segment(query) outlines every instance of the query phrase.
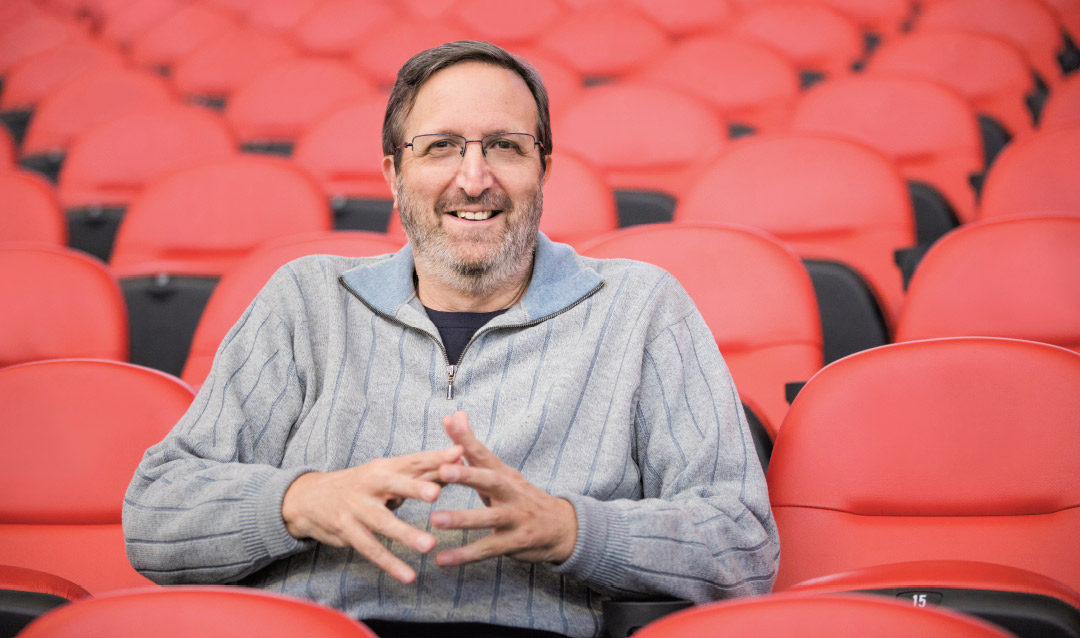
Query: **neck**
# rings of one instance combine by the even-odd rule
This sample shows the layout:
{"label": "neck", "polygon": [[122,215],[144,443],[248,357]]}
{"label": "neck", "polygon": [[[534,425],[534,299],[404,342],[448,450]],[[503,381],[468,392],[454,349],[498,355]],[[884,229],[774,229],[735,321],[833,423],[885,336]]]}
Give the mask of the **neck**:
{"label": "neck", "polygon": [[415,261],[417,294],[425,307],[444,312],[491,312],[508,308],[517,303],[524,295],[531,280],[533,261],[531,253],[530,258],[513,276],[492,290],[464,290],[450,282],[446,282],[437,276],[438,269],[430,269],[419,259]]}

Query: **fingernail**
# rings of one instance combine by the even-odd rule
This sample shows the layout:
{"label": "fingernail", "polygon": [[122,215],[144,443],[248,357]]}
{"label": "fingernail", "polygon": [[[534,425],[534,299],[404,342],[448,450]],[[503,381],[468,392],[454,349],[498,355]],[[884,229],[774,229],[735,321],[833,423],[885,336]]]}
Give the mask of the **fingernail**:
{"label": "fingernail", "polygon": [[450,522],[450,517],[448,513],[442,512],[436,512],[431,515],[430,519],[432,524],[436,527],[446,527]]}
{"label": "fingernail", "polygon": [[439,566],[449,566],[454,564],[453,558],[453,554],[450,552],[442,552],[436,556],[436,564]]}
{"label": "fingernail", "polygon": [[436,542],[433,536],[422,534],[417,536],[414,545],[419,551],[425,553],[431,550],[434,546]]}
{"label": "fingernail", "polygon": [[408,583],[412,581],[415,575],[411,569],[407,567],[401,567],[394,570],[393,574],[396,579],[404,583]]}
{"label": "fingernail", "polygon": [[440,491],[438,487],[434,485],[429,485],[421,488],[421,497],[426,501],[432,501],[436,499],[439,495]]}

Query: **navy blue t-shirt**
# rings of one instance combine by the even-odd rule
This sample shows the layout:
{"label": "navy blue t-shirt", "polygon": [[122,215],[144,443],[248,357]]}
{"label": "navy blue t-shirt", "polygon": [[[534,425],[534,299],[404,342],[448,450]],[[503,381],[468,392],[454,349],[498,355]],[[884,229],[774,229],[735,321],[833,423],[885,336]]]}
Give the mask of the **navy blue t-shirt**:
{"label": "navy blue t-shirt", "polygon": [[427,314],[438,330],[446,350],[447,357],[452,365],[457,364],[465,347],[474,334],[483,326],[493,318],[504,313],[506,309],[489,312],[476,313],[472,312],[444,312],[431,309],[424,306]]}

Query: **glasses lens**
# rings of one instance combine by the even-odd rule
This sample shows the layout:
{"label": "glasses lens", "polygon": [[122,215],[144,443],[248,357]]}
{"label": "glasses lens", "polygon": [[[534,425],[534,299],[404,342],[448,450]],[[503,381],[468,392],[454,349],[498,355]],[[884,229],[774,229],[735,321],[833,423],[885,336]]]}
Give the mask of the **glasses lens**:
{"label": "glasses lens", "polygon": [[482,142],[488,163],[506,165],[518,163],[529,156],[535,146],[533,136],[523,133],[499,133],[486,136]]}
{"label": "glasses lens", "polygon": [[414,154],[418,157],[436,161],[460,159],[462,149],[465,143],[465,138],[457,135],[427,134],[416,136],[412,141]]}

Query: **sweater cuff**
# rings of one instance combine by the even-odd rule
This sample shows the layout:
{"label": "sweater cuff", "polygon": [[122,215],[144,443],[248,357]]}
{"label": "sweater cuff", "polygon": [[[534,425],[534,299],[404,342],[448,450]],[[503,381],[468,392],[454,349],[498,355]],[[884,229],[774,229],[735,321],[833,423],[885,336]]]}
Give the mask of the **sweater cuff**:
{"label": "sweater cuff", "polygon": [[566,499],[574,506],[577,516],[578,530],[574,549],[569,559],[554,568],[557,573],[594,586],[616,587],[623,581],[631,555],[627,520],[619,509],[611,504],[578,494],[559,494],[558,497]]}
{"label": "sweater cuff", "polygon": [[294,480],[304,474],[315,470],[311,468],[291,468],[286,471],[268,467],[259,469],[247,481],[242,491],[239,512],[243,546],[250,560],[275,559],[292,554],[306,546],[305,542],[295,538],[288,533],[282,516],[281,509],[285,493]]}

